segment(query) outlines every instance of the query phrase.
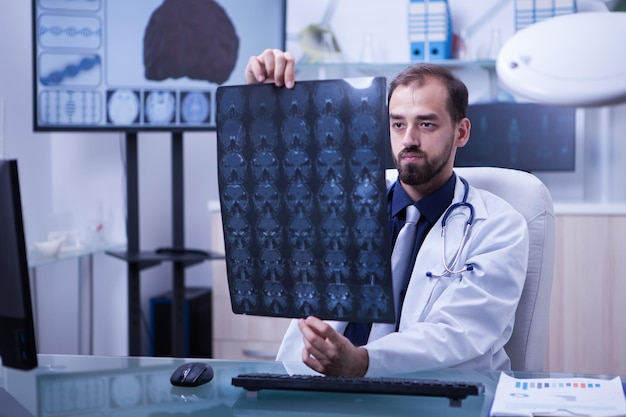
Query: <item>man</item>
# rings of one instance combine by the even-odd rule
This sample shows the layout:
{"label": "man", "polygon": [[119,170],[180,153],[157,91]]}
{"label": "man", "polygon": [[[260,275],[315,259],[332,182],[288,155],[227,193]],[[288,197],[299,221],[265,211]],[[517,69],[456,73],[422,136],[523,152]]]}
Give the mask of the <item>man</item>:
{"label": "man", "polygon": [[[524,218],[500,198],[466,184],[453,171],[456,149],[469,141],[471,124],[466,115],[468,99],[467,87],[446,68],[430,64],[417,64],[406,69],[391,82],[388,100],[391,147],[399,178],[390,188],[388,194],[388,215],[395,246],[400,246],[397,236],[405,222],[409,206],[415,206],[421,215],[417,226],[418,232],[411,242],[416,241],[405,285],[401,275],[392,264],[392,272],[399,308],[396,325],[373,324],[361,343],[352,343],[356,326],[351,323],[322,321],[314,316],[292,321],[281,345],[277,360],[288,361],[300,360],[313,370],[326,375],[367,376],[449,367],[466,367],[488,369],[510,369],[510,361],[503,348],[512,332],[515,313],[525,279],[528,256],[528,232]],[[247,83],[272,83],[292,89],[295,82],[295,61],[291,54],[278,50],[266,50],[259,55],[250,58],[245,73]],[[471,206],[473,220],[466,242],[463,236],[464,226],[470,214]],[[446,218],[446,236],[442,238],[442,221]]]}

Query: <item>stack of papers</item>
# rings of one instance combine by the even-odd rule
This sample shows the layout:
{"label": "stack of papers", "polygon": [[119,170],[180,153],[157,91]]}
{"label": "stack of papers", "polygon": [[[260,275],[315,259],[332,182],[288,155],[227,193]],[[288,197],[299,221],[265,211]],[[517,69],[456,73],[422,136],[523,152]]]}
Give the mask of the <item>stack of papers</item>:
{"label": "stack of papers", "polygon": [[519,416],[626,416],[626,401],[620,377],[612,379],[580,378],[553,378],[517,379],[502,372],[497,386],[494,400],[491,411],[491,417]]}

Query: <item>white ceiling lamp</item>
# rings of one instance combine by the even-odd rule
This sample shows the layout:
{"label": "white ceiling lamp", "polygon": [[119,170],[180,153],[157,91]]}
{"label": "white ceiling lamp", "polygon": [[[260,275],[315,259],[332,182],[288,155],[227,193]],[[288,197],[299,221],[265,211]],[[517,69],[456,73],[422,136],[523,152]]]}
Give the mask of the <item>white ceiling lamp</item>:
{"label": "white ceiling lamp", "polygon": [[572,106],[597,106],[626,101],[626,12],[584,12],[555,17],[532,25],[516,33],[504,43],[498,55],[496,66],[498,76],[505,87],[514,93],[534,101],[548,104]]}

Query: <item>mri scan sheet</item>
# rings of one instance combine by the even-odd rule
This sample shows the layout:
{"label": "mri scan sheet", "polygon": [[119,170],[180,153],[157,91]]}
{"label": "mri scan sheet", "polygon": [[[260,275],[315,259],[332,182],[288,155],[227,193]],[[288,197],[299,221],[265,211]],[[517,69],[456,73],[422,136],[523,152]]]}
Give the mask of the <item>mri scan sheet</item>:
{"label": "mri scan sheet", "polygon": [[324,319],[393,323],[394,315],[386,200],[385,163],[389,146],[388,115],[386,105],[386,81],[382,76],[361,78],[297,82],[293,89],[278,88],[270,84],[219,87],[217,91],[217,138],[219,187],[228,280],[232,310],[238,314],[284,317],[305,317],[311,314]]}

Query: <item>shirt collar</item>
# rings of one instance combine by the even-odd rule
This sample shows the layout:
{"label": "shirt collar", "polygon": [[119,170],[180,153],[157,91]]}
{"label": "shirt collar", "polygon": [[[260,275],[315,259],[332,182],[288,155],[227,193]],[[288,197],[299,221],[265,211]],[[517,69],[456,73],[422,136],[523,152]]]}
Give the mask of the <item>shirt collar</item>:
{"label": "shirt collar", "polygon": [[391,205],[391,214],[393,218],[406,207],[411,204],[415,205],[423,216],[432,224],[441,216],[450,205],[453,199],[456,180],[456,175],[454,172],[450,179],[442,186],[433,192],[416,202],[411,199],[401,185],[397,182],[394,188]]}

